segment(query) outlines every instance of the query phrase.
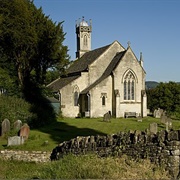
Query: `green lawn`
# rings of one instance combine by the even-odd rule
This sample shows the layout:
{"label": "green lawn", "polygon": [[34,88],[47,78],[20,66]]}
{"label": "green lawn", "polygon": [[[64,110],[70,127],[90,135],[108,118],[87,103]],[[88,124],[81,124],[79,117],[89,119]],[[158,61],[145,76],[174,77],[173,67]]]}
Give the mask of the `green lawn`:
{"label": "green lawn", "polygon": [[[149,124],[155,122],[158,124],[158,130],[166,129],[164,125],[160,123],[160,119],[156,119],[151,117],[146,117],[148,118],[143,118],[142,122],[138,122],[136,118],[126,118],[128,119],[120,118],[116,119],[112,118],[110,122],[104,122],[103,123],[102,118],[96,118],[92,119],[88,118],[76,118],[78,119],[68,118],[59,119],[54,123],[50,125],[37,129],[31,129],[30,132],[29,138],[25,144],[21,146],[17,146],[7,147],[7,140],[1,137],[0,138],[0,149],[6,149],[4,148],[12,149],[33,150],[37,150],[50,151],[60,143],[64,141],[67,141],[78,136],[97,135],[97,134],[101,135],[112,134],[116,133],[120,131],[138,130],[142,130],[143,131],[148,128],[149,128]],[[173,121],[173,129],[180,129],[180,121],[174,120]],[[48,141],[48,144],[45,144],[45,141]]]}
{"label": "green lawn", "polygon": [[131,179],[135,180],[144,179],[170,179],[167,172],[164,169],[164,167],[158,167],[154,164],[152,164],[149,160],[143,159],[145,160],[134,161],[130,158],[126,156],[119,157],[115,157],[99,158],[96,154],[81,155],[77,156],[72,154],[69,154],[60,159],[61,160],[46,163],[42,163],[38,164],[34,163],[13,161],[4,161],[0,159],[0,179],[60,179],[127,179],[127,180]]}

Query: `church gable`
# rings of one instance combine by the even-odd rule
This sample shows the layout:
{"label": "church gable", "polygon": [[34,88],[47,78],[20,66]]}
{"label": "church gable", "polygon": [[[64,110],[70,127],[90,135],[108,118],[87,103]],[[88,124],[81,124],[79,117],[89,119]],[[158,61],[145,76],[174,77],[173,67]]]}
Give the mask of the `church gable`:
{"label": "church gable", "polygon": [[124,55],[121,59],[121,60],[117,66],[114,70],[114,74],[118,74],[118,76],[120,76],[122,78],[126,71],[127,73],[128,69],[132,69],[130,70],[135,73],[133,74],[137,77],[142,77],[142,74],[145,74],[145,72],[143,68],[138,60],[134,54],[131,48],[129,46],[128,48]]}
{"label": "church gable", "polygon": [[67,73],[67,74],[71,74],[79,72],[88,71],[88,66],[94,62],[100,55],[106,51],[110,45],[109,45],[99,48],[96,49],[88,52],[86,53],[80,58],[74,61],[70,67],[68,68]]}
{"label": "church gable", "polygon": [[119,53],[113,58],[108,66],[103,73],[101,77],[100,75],[100,79],[99,77],[94,83],[90,84],[90,86],[85,89],[80,93],[84,94],[89,92],[87,91],[89,91],[100,83],[105,79],[112,73],[114,69],[117,65],[125,53],[127,51],[123,51]]}
{"label": "church gable", "polygon": [[90,84],[92,84],[100,78],[108,68],[116,55],[121,52],[125,50],[119,42],[115,41],[107,48],[105,52],[100,55],[93,63],[89,65],[89,72],[90,80]]}

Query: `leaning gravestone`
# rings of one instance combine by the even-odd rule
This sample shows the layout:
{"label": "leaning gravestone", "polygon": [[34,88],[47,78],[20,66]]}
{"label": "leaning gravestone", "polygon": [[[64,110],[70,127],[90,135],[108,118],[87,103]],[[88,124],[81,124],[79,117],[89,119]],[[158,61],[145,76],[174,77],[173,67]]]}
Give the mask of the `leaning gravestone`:
{"label": "leaning gravestone", "polygon": [[24,139],[21,135],[21,137],[19,136],[15,136],[11,137],[8,137],[8,145],[7,146],[19,145],[24,144]]}
{"label": "leaning gravestone", "polygon": [[20,120],[18,120],[14,122],[14,129],[18,131],[19,130],[20,130],[22,125],[22,121]]}
{"label": "leaning gravestone", "polygon": [[29,136],[30,129],[28,125],[29,124],[25,124],[21,127],[20,132],[20,137],[23,137],[25,141],[26,140],[27,140]]}
{"label": "leaning gravestone", "polygon": [[10,121],[8,119],[4,119],[1,126],[2,127],[1,130],[1,134],[2,136],[8,132],[10,131]]}
{"label": "leaning gravestone", "polygon": [[150,133],[156,134],[157,132],[157,123],[152,123],[149,125],[149,129]]}
{"label": "leaning gravestone", "polygon": [[110,122],[111,114],[109,110],[108,112],[104,114],[103,121],[108,122]]}

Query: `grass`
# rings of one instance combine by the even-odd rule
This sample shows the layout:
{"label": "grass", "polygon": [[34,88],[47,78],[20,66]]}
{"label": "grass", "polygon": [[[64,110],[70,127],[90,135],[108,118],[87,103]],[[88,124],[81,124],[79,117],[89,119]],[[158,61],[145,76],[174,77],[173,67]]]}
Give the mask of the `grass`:
{"label": "grass", "polygon": [[[139,162],[135,162],[124,156],[120,158],[111,157],[101,159],[94,155],[76,156],[70,154],[56,162],[51,162],[39,164],[14,161],[4,161],[0,159],[0,179],[31,179],[35,178],[44,179],[169,179],[168,174],[164,171],[163,167],[158,167],[150,163],[150,160],[139,160]],[[103,122],[101,118],[87,119],[89,118],[80,118],[76,119],[68,118],[59,119],[50,125],[37,129],[31,129],[30,132],[29,138],[24,145],[7,147],[7,139],[0,137],[0,149],[38,150],[46,151],[50,151],[63,141],[67,141],[78,136],[115,134],[120,131],[139,130],[143,131],[148,128],[150,123],[156,122],[158,125],[158,130],[166,129],[164,125],[160,123],[160,119],[156,119],[151,117],[142,118],[142,122],[138,122],[136,118],[130,118],[126,119],[122,118],[114,119],[112,118],[110,123],[108,122]],[[173,120],[173,129],[180,129],[180,124],[178,120]],[[49,143],[44,144],[45,141]]]}
{"label": "grass", "polygon": [[151,164],[149,160],[141,160],[137,163],[126,156],[122,156],[121,158],[99,158],[95,155],[90,154],[88,155],[75,156],[75,155],[70,154],[61,159],[58,161],[49,163],[41,164],[30,163],[20,162],[15,161],[9,162],[0,160],[0,179],[60,179],[170,179],[166,171],[164,171],[163,167],[157,167],[153,164]]}
{"label": "grass", "polygon": [[[150,123],[155,122],[158,124],[158,130],[162,130],[166,128],[165,127],[161,122],[160,124],[160,119],[158,119],[150,117],[142,118],[142,122],[137,122],[137,118],[130,118],[126,119],[122,118],[116,118],[118,119],[113,118],[112,117],[111,122],[104,122],[103,123],[102,118],[95,118],[91,119],[87,118],[79,118],[75,119],[71,118],[65,118],[59,119],[55,122],[50,125],[37,129],[31,129],[30,132],[29,138],[25,143],[24,145],[7,147],[7,139],[0,137],[0,149],[10,149],[31,150],[35,150],[50,151],[54,148],[60,143],[64,141],[67,141],[78,136],[98,135],[114,134],[120,131],[138,130],[142,130],[143,131],[148,128]],[[178,120],[173,120],[173,129],[180,129],[180,124]],[[44,142],[49,142],[47,143]]]}

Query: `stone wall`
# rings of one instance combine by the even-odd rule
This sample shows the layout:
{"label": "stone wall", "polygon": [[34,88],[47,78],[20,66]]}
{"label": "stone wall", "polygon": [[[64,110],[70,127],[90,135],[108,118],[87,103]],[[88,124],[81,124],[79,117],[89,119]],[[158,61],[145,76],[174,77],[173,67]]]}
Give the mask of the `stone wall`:
{"label": "stone wall", "polygon": [[51,152],[41,151],[28,151],[12,150],[1,150],[0,153],[0,158],[6,160],[15,160],[29,162],[34,162],[39,163],[46,162],[50,161],[50,156]]}
{"label": "stone wall", "polygon": [[138,131],[120,132],[116,134],[104,136],[96,136],[78,137],[62,143],[57,146],[57,147],[53,149],[51,156],[51,160],[57,160],[67,153],[81,154],[85,154],[89,152],[93,152],[97,154],[102,157],[111,156],[120,156],[125,154],[131,157],[136,160],[136,159],[143,158],[141,159],[147,158],[151,160],[151,162],[158,164],[156,165],[164,166],[166,170],[168,170],[173,179],[175,179],[180,176],[179,172],[180,168],[180,130],[175,130],[173,131],[161,131],[156,134],[154,134],[147,132]]}

